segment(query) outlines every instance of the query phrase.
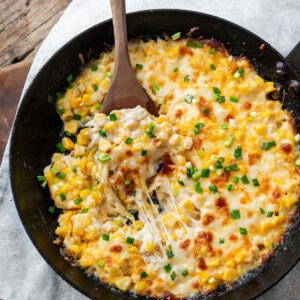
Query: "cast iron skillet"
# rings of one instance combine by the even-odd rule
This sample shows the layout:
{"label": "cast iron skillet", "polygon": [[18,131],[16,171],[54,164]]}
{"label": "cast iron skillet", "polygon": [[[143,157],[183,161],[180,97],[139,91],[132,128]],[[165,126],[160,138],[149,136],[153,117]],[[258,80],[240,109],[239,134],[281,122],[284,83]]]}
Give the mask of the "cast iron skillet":
{"label": "cast iron skillet", "polygon": [[[111,19],[97,25],[80,34],[65,45],[48,61],[35,78],[26,93],[17,113],[13,127],[10,152],[10,179],[16,206],[24,226],[33,243],[50,266],[64,279],[74,287],[86,295],[94,299],[110,299],[114,300],[134,297],[116,290],[111,291],[108,286],[87,276],[81,269],[72,267],[60,254],[59,247],[53,244],[54,234],[57,223],[58,212],[53,215],[48,213],[48,206],[53,204],[47,191],[42,191],[36,180],[36,176],[42,173],[43,168],[49,164],[51,156],[55,149],[62,128],[62,124],[53,104],[47,101],[47,94],[54,95],[58,91],[63,91],[67,86],[66,78],[69,74],[78,75],[81,65],[77,54],[82,53],[87,61],[98,56],[105,49],[107,44],[113,44],[113,33]],[[196,12],[177,10],[151,10],[128,14],[127,19],[129,39],[141,37],[145,38],[161,36],[165,34],[171,35],[176,32],[181,31],[183,35],[195,26],[200,27],[199,34],[208,38],[213,37],[224,43],[227,48],[232,55],[246,55],[265,79],[277,81],[273,76],[271,70],[277,61],[286,61],[283,57],[268,44],[248,31],[232,23],[216,17]],[[249,299],[257,296],[272,286],[290,270],[299,259],[300,251],[300,219],[299,212],[291,229],[286,235],[283,243],[276,252],[276,256],[231,287],[221,287],[211,295],[194,298],[201,299],[211,299],[218,296],[222,299]],[[285,100],[285,107],[292,112],[300,128],[300,98],[292,100],[287,96]],[[300,79],[295,68],[288,61],[289,71],[289,79]],[[287,80],[280,83],[286,88]],[[260,46],[264,43],[265,47],[260,51]]]}

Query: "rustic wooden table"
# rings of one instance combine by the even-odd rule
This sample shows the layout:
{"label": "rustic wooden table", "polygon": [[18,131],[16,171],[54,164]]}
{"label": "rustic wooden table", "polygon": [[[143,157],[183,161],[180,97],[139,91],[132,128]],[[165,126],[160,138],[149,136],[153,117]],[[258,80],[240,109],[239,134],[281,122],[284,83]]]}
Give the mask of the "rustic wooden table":
{"label": "rustic wooden table", "polygon": [[1,162],[3,154],[7,141],[21,93],[32,61],[40,45],[50,30],[62,14],[64,10],[71,0],[9,0],[1,0],[0,3],[0,94],[0,162]]}

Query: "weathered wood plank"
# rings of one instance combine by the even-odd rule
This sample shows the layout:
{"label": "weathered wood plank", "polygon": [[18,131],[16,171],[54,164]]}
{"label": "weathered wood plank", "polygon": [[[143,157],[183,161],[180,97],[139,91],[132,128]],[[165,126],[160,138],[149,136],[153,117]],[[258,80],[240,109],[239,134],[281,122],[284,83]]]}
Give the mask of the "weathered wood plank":
{"label": "weathered wood plank", "polygon": [[37,50],[40,44],[44,39],[49,31],[58,20],[66,6],[72,1],[70,0],[53,0],[49,1],[39,0],[0,0],[0,7],[0,66],[5,66],[16,62],[21,61],[29,56],[33,56]]}
{"label": "weathered wood plank", "polygon": [[26,60],[0,69],[0,162],[1,162],[4,151],[11,128],[15,114],[17,106],[19,102],[20,97],[28,72],[32,62],[31,60]]}

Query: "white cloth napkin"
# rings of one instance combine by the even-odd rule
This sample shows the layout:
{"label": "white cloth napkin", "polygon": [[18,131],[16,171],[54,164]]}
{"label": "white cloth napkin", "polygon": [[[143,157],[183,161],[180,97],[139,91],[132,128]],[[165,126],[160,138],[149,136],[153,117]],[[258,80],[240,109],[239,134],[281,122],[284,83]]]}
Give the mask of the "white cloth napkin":
{"label": "white cloth napkin", "polygon": [[[8,146],[5,153],[0,170],[0,300],[37,300],[64,299],[83,300],[87,298],[63,281],[47,264],[39,254],[29,239],[19,219],[13,202],[8,175]],[[300,39],[300,0],[232,0],[228,1],[220,0],[183,0],[179,1],[173,0],[127,0],[127,12],[157,8],[173,8],[199,11],[222,17],[239,24],[260,36],[280,51],[283,55],[287,55]],[[110,18],[109,0],[74,0],[68,7],[59,21],[53,28],[39,49],[29,73],[23,92],[24,92],[36,74],[42,66],[62,45],[82,31],[97,23]],[[294,300],[299,299],[300,289],[300,263],[283,280],[268,292],[259,298],[260,300],[267,299],[277,300],[285,299]]]}

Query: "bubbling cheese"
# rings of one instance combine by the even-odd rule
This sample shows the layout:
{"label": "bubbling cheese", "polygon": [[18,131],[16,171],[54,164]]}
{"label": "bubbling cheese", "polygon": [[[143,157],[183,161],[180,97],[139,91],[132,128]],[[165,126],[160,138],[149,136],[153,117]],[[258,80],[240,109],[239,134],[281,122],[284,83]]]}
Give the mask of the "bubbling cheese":
{"label": "bubbling cheese", "polygon": [[300,179],[297,163],[299,152],[293,118],[283,109],[280,102],[268,100],[267,94],[274,90],[274,83],[264,81],[256,72],[247,58],[230,56],[222,45],[217,43],[180,40],[175,41],[158,39],[157,41],[133,41],[129,43],[132,65],[140,83],[158,107],[160,116],[156,118],[140,107],[113,111],[108,117],[100,112],[101,104],[108,89],[114,66],[114,51],[101,54],[100,58],[87,65],[62,98],[57,101],[57,109],[64,123],[66,135],[62,140],[62,153],[53,154],[51,164],[43,170],[56,207],[62,209],[56,233],[69,255],[81,266],[100,279],[120,289],[155,297],[168,294],[178,298],[215,291],[219,284],[234,282],[273,255],[297,210]]}

